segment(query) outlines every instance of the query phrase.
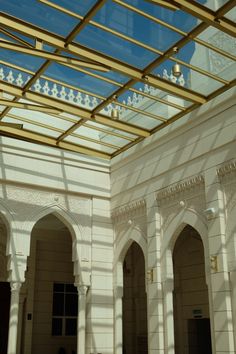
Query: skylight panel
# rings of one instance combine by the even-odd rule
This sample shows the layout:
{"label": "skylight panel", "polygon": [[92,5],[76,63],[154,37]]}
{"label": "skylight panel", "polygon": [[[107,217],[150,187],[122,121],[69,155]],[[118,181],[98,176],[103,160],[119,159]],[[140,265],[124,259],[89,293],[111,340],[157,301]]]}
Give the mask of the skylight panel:
{"label": "skylight panel", "polygon": [[47,6],[41,3],[37,0],[12,0],[10,1],[0,0],[1,11],[33,24],[40,27],[63,36],[66,36],[73,28],[79,21],[71,17]]}

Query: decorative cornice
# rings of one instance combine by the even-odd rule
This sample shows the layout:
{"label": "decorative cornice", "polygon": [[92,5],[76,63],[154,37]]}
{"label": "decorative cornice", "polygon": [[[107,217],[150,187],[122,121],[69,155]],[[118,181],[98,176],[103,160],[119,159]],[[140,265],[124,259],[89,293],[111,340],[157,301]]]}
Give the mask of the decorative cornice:
{"label": "decorative cornice", "polygon": [[194,188],[200,185],[203,185],[204,183],[204,178],[201,174],[190,179],[186,180],[182,182],[177,183],[169,187],[165,188],[156,194],[156,198],[158,202],[171,198],[176,195]]}
{"label": "decorative cornice", "polygon": [[118,222],[124,220],[125,220],[144,214],[146,207],[146,203],[145,199],[141,199],[139,200],[115,209],[112,211],[111,216],[114,222]]}
{"label": "decorative cornice", "polygon": [[235,173],[236,171],[236,160],[234,161],[233,161],[229,163],[228,163],[221,167],[217,169],[217,174],[219,178],[220,179],[221,179],[228,175],[232,173]]}

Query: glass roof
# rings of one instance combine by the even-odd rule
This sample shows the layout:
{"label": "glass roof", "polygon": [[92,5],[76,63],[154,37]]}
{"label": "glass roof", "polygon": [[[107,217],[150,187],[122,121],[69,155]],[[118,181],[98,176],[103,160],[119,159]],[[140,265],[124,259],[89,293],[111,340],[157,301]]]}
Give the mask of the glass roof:
{"label": "glass roof", "polygon": [[0,118],[0,131],[2,135],[73,151],[84,154],[109,159],[170,124],[235,85],[236,80],[236,30],[235,26],[236,10],[234,1],[220,0],[199,0],[195,1],[175,0],[88,0],[84,1],[48,0],[0,0]]}

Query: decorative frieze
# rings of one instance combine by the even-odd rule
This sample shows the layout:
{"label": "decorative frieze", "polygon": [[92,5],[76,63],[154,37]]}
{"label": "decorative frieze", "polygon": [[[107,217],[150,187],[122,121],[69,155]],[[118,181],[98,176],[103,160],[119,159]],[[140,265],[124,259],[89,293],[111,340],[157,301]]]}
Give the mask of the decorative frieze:
{"label": "decorative frieze", "polygon": [[132,219],[139,216],[144,215],[145,215],[146,209],[146,201],[143,199],[136,201],[131,203],[115,209],[112,213],[111,215],[114,222],[121,222],[127,220]]}
{"label": "decorative frieze", "polygon": [[[232,37],[223,32],[217,31],[215,34],[208,39],[209,43],[213,45],[215,47],[221,49],[226,52],[231,52],[229,53],[235,54],[236,52],[236,42],[235,38]],[[212,73],[214,74],[218,74],[224,70],[229,69],[231,65],[232,66],[234,65],[233,61],[230,59],[224,56],[219,54],[215,51],[213,50],[209,50],[209,54],[210,68]]]}
{"label": "decorative frieze", "polygon": [[221,167],[217,169],[217,174],[220,180],[221,180],[225,177],[233,173],[236,173],[236,160],[231,162],[230,162]]}
{"label": "decorative frieze", "polygon": [[204,184],[204,177],[201,175],[199,175],[184,181],[177,183],[158,192],[156,196],[157,201],[162,204],[177,196],[184,192],[189,191]]}

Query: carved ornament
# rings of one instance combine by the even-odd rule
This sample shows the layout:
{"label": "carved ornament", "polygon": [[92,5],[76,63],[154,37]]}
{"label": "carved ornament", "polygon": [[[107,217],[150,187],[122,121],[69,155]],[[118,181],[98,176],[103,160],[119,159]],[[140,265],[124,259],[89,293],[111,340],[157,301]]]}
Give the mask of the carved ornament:
{"label": "carved ornament", "polygon": [[143,199],[141,199],[139,200],[115,209],[112,211],[111,216],[114,222],[120,222],[128,219],[129,220],[133,218],[138,216],[145,215],[146,205],[146,201]]}
{"label": "carved ornament", "polygon": [[217,169],[217,174],[220,180],[221,180],[225,177],[233,173],[236,173],[236,160],[231,162],[230,162],[221,167]]}
{"label": "carved ornament", "polygon": [[156,197],[157,201],[163,203],[176,196],[183,192],[185,192],[193,189],[194,188],[204,184],[204,177],[201,175],[199,175],[184,181],[175,184],[169,187],[163,189],[159,192],[156,195]]}

